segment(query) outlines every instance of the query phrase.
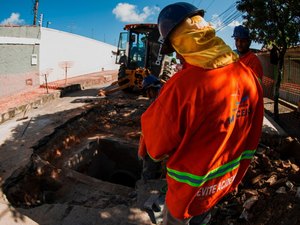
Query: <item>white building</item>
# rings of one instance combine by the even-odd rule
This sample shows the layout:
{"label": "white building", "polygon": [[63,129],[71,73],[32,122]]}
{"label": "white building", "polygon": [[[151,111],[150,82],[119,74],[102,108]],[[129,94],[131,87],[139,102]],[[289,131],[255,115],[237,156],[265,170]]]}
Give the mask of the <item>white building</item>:
{"label": "white building", "polygon": [[51,82],[68,78],[79,76],[85,74],[106,70],[115,70],[119,68],[115,63],[115,56],[112,54],[117,50],[115,46],[85,37],[53,29],[37,26],[0,26],[0,96],[6,96],[17,92],[26,91],[32,88],[36,87],[45,83],[45,77],[47,77],[47,82]]}

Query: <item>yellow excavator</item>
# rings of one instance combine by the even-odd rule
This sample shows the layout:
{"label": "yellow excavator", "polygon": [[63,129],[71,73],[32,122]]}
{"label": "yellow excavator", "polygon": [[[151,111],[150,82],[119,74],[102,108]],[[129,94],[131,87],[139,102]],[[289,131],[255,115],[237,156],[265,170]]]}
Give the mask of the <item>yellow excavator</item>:
{"label": "yellow excavator", "polygon": [[171,57],[160,53],[162,46],[159,40],[160,35],[156,24],[127,24],[124,28],[125,31],[120,33],[116,57],[116,63],[120,65],[118,75],[118,80],[111,84],[109,87],[99,90],[99,95],[106,95],[121,90],[132,92],[139,92],[143,91],[143,80],[149,75],[157,77],[157,78],[163,85],[173,74],[171,67]]}

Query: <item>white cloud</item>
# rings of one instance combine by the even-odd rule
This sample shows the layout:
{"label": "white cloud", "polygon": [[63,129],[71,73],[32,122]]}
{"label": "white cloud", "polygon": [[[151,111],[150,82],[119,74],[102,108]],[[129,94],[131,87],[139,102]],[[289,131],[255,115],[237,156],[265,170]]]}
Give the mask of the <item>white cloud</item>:
{"label": "white cloud", "polygon": [[241,22],[237,21],[233,21],[229,24],[228,25],[229,27],[233,27],[241,25]]}
{"label": "white cloud", "polygon": [[222,19],[217,15],[213,15],[212,18],[211,22],[210,22],[215,29],[218,30],[222,30],[228,27],[234,27],[242,24],[240,23],[242,22],[235,20],[231,22],[225,26],[224,21],[222,21]]}
{"label": "white cloud", "polygon": [[222,23],[222,22],[219,16],[217,15],[213,15],[212,18],[211,22],[210,22],[215,29],[218,29],[216,28],[221,27]]}
{"label": "white cloud", "polygon": [[151,7],[147,6],[143,8],[142,12],[139,12],[136,5],[134,5],[126,3],[118,3],[118,5],[112,10],[113,14],[115,14],[116,18],[120,20],[121,22],[136,23],[141,23],[146,21],[152,15],[154,15],[160,11],[160,8],[155,6],[153,7]]}
{"label": "white cloud", "polygon": [[25,21],[22,19],[20,19],[20,14],[18,13],[12,13],[9,18],[3,20],[3,22],[2,20],[0,24],[3,25],[19,25],[24,24]]}

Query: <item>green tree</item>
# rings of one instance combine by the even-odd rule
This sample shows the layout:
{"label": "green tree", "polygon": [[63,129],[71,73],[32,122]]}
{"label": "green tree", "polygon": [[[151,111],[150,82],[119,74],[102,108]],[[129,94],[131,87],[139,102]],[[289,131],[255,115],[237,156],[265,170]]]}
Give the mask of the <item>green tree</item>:
{"label": "green tree", "polygon": [[278,120],[279,111],[278,109],[279,91],[281,80],[283,73],[284,58],[287,48],[298,45],[299,43],[300,21],[300,0],[239,0],[237,3],[237,9],[243,13],[244,25],[250,29],[250,35],[253,40],[266,46],[270,46],[273,45],[278,51],[277,76],[275,78],[274,101],[274,114],[275,120]]}

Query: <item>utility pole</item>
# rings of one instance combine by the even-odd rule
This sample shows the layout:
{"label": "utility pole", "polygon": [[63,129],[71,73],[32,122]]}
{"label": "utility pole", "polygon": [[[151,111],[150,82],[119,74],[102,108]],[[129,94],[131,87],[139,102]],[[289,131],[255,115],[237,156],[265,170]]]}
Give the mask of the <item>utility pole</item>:
{"label": "utility pole", "polygon": [[33,23],[34,27],[37,23],[37,19],[38,9],[39,0],[34,0],[34,6],[33,10],[34,16]]}

